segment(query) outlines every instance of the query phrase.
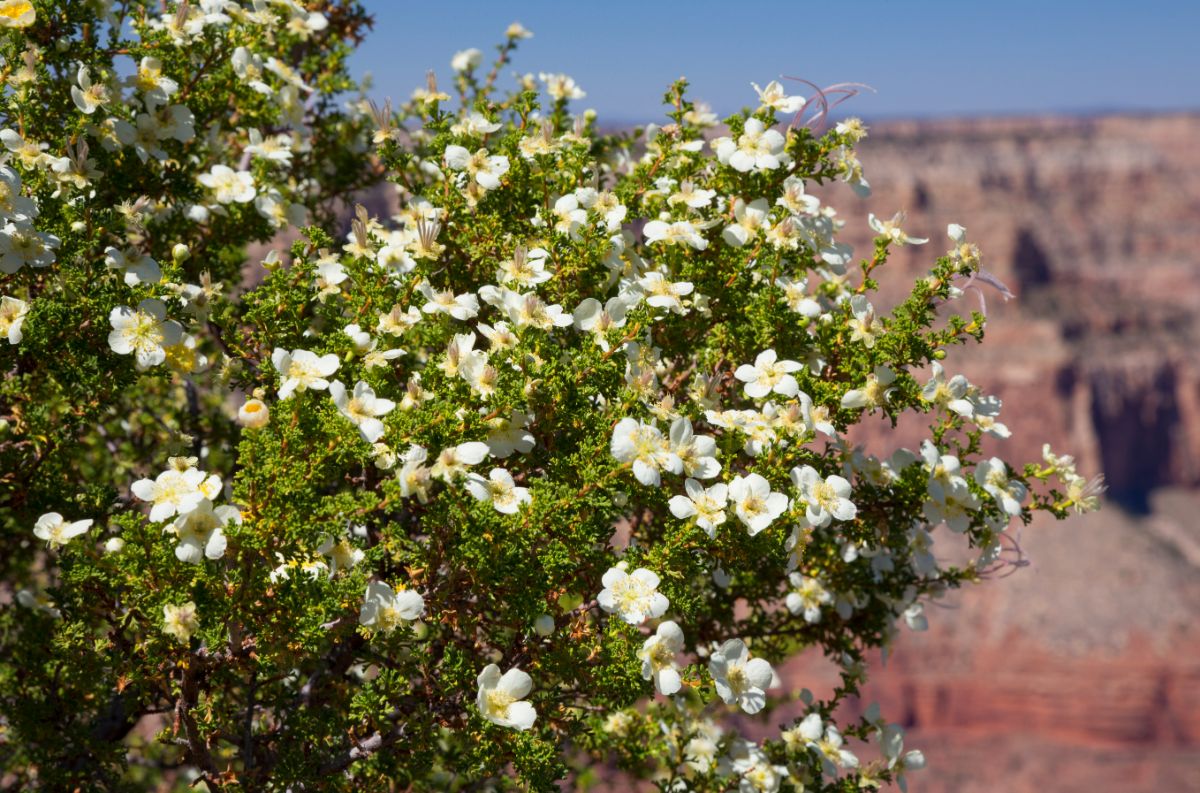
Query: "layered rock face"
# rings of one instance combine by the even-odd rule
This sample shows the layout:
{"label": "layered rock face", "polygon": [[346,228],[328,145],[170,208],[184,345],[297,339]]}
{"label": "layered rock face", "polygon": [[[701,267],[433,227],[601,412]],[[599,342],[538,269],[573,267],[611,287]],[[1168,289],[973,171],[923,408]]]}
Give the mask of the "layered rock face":
{"label": "layered rock face", "polygon": [[[1038,461],[1042,440],[1077,456],[1082,473],[1106,472],[1113,499],[1103,512],[1056,524],[1041,520],[1023,532],[1022,545],[1034,563],[1002,581],[986,583],[929,610],[930,631],[904,635],[867,687],[867,697],[911,729],[909,744],[924,749],[931,768],[909,778],[914,793],[982,791],[1200,791],[1200,490],[1200,286],[1200,115],[1141,118],[1013,119],[877,124],[859,150],[875,195],[859,202],[842,187],[822,190],[848,222],[845,237],[860,251],[870,250],[867,211],[886,217],[907,209],[906,231],[931,243],[900,249],[884,269],[884,304],[950,246],[945,225],[960,222],[984,252],[984,264],[1018,295],[1007,304],[985,286],[989,330],[983,346],[950,354],[946,367],[1004,399],[1003,418],[1015,436],[993,446],[1012,462]],[[788,683],[819,688],[831,679],[823,659],[804,657],[788,668]],[[917,426],[893,433],[880,426],[863,436],[879,454],[921,438]],[[978,295],[967,293],[963,310],[978,306]]]}

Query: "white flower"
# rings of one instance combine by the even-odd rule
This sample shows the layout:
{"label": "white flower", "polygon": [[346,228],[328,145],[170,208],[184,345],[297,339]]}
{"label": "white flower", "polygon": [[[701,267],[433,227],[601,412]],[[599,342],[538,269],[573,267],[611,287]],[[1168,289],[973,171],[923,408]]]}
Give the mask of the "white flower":
{"label": "white flower", "polygon": [[531,496],[527,488],[516,486],[512,476],[506,469],[493,468],[486,480],[478,474],[469,474],[466,481],[466,486],[471,495],[479,501],[490,501],[495,509],[502,514],[514,514],[519,511],[521,505],[531,503]]}
{"label": "white flower", "polygon": [[199,628],[199,621],[196,604],[192,600],[178,606],[171,604],[164,605],[164,618],[163,631],[172,636],[182,643],[187,643],[190,638]]}
{"label": "white flower", "polygon": [[746,476],[735,476],[729,485],[728,496],[733,503],[738,517],[748,529],[748,533],[753,536],[765,529],[788,508],[789,500],[787,496],[781,493],[771,491],[771,484],[759,474],[752,473]]}
{"label": "white flower", "polygon": [[515,667],[502,675],[497,664],[488,664],[478,677],[477,707],[483,717],[495,724],[520,730],[527,730],[533,726],[537,715],[535,709],[530,703],[523,701],[532,689],[532,681],[528,674]]}
{"label": "white flower", "polygon": [[486,441],[492,456],[499,458],[505,458],[516,452],[523,454],[532,450],[536,442],[534,436],[526,428],[530,422],[530,417],[523,413],[514,410],[507,419],[501,418],[494,419],[491,423],[491,429]]}
{"label": "white flower", "polygon": [[30,227],[27,218],[16,222],[8,222],[0,230],[0,273],[13,274],[26,265],[35,268],[47,267],[57,261],[54,251],[60,244],[59,238],[53,235],[36,231]]}
{"label": "white flower", "polygon": [[295,391],[316,390],[323,390],[329,387],[328,377],[338,369],[339,363],[338,356],[332,353],[320,356],[310,351],[299,349],[289,352],[281,348],[275,348],[272,354],[272,363],[283,379],[278,393],[279,399],[288,399]]}
{"label": "white flower", "polygon": [[395,409],[395,402],[377,397],[373,389],[362,380],[355,384],[352,394],[347,392],[345,387],[339,380],[329,384],[329,391],[335,405],[342,414],[358,427],[363,438],[369,443],[377,442],[385,431],[383,423],[379,418]]}
{"label": "white flower", "polygon": [[3,0],[0,4],[0,29],[7,28],[22,29],[30,26],[36,21],[36,11],[32,3],[27,0]]}
{"label": "white flower", "polygon": [[681,689],[681,679],[675,661],[675,656],[684,649],[684,636],[678,625],[673,621],[665,621],[658,626],[656,633],[647,639],[638,653],[638,658],[643,661],[642,675],[645,680],[653,680],[657,692],[667,697],[676,693]]}
{"label": "white flower", "polygon": [[508,171],[510,166],[507,157],[500,155],[489,155],[488,151],[482,148],[472,153],[462,146],[452,145],[445,149],[445,159],[448,166],[454,171],[465,171],[483,190],[494,190],[500,186],[500,180]]}
{"label": "white flower", "polygon": [[244,427],[251,429],[261,428],[269,422],[270,415],[268,406],[262,400],[255,398],[250,398],[238,409],[238,422]]}
{"label": "white flower", "polygon": [[360,624],[380,633],[389,633],[400,627],[405,627],[425,614],[425,600],[420,594],[412,590],[402,589],[396,593],[387,583],[372,581],[367,587],[359,618]]}
{"label": "white flower", "polygon": [[152,113],[158,105],[165,104],[178,89],[178,83],[174,80],[165,76],[162,72],[162,61],[155,57],[148,56],[142,58],[139,64],[137,73],[130,78],[130,83],[142,92],[147,108]]}
{"label": "white flower", "polygon": [[455,53],[451,60],[451,68],[456,72],[462,73],[477,68],[482,61],[483,54],[478,48],[470,48]]}
{"label": "white flower", "polygon": [[175,321],[166,319],[166,305],[158,299],[148,298],[140,302],[136,310],[123,306],[118,306],[111,311],[109,319],[113,329],[107,337],[111,350],[122,355],[134,353],[138,369],[145,369],[163,362],[166,358],[165,348],[180,343],[182,336],[182,327]]}
{"label": "white flower", "polygon": [[526,28],[519,22],[513,22],[506,28],[505,37],[512,39],[525,39],[532,38],[534,34]]}
{"label": "white flower", "polygon": [[456,122],[450,129],[453,135],[482,137],[500,129],[502,125],[498,122],[493,122],[481,113],[473,110],[467,117]]}
{"label": "white flower", "polygon": [[[38,214],[37,207],[33,200],[23,195],[20,176],[14,169],[7,165],[0,165],[0,217],[9,218],[21,223],[33,220]],[[5,138],[4,134],[6,131],[0,131],[0,139]]]}
{"label": "white flower", "polygon": [[882,752],[887,761],[887,766],[894,774],[897,785],[903,793],[907,793],[907,782],[903,773],[910,770],[921,770],[926,766],[926,760],[921,750],[911,750],[903,753],[903,731],[899,724],[891,724],[886,726],[880,731],[879,736]]}
{"label": "white flower", "polygon": [[975,409],[974,405],[968,397],[971,391],[970,382],[962,375],[957,375],[946,382],[943,366],[935,360],[931,365],[931,377],[922,390],[922,399],[954,412],[966,418],[971,418]]}
{"label": "white flower", "polygon": [[258,55],[251,52],[244,46],[240,46],[235,49],[231,59],[231,64],[235,74],[243,82],[257,92],[266,95],[274,93],[273,88],[263,80],[265,73],[263,59]]}
{"label": "white flower", "polygon": [[215,560],[223,557],[227,544],[223,529],[230,523],[240,524],[243,520],[237,507],[225,505],[214,508],[212,502],[205,497],[195,507],[179,515],[171,528],[179,541],[175,549],[175,556],[182,562],[197,564],[204,558]]}
{"label": "white flower", "polygon": [[801,739],[806,742],[806,746],[817,751],[821,758],[824,772],[830,776],[836,775],[838,768],[853,768],[858,766],[858,759],[850,752],[843,748],[844,740],[836,726],[831,722],[826,727],[818,713],[811,713],[802,721],[797,730]]}
{"label": "white flower", "polygon": [[680,495],[672,497],[668,503],[671,512],[676,518],[685,519],[694,516],[699,527],[706,531],[710,538],[715,537],[716,527],[724,523],[726,519],[725,508],[727,504],[728,488],[724,483],[717,483],[706,490],[701,483],[688,477],[685,481],[686,496]]}
{"label": "white flower", "polygon": [[700,208],[711,205],[712,201],[716,196],[716,190],[697,188],[693,182],[686,180],[679,184],[678,190],[667,198],[667,204],[673,206],[680,203],[694,209]]}
{"label": "white flower", "polygon": [[731,751],[730,768],[740,776],[738,787],[739,793],[775,793],[789,777],[788,768],[782,765],[773,765],[767,754],[755,745],[745,745],[740,752]]}
{"label": "white flower", "polygon": [[928,242],[928,238],[917,238],[907,235],[900,227],[906,216],[906,212],[897,212],[889,221],[880,221],[873,213],[869,213],[869,226],[879,235],[885,237],[890,241],[899,245],[908,244],[923,244]]}
{"label": "white flower", "polygon": [[128,286],[135,286],[141,283],[158,283],[161,279],[162,275],[160,266],[153,258],[134,249],[123,251],[114,247],[110,247],[106,250],[105,262],[109,268],[123,271],[123,279]]}
{"label": "white flower", "polygon": [[1026,495],[1026,487],[1020,482],[1009,478],[1007,467],[999,458],[994,457],[977,464],[974,474],[975,481],[991,495],[1007,514],[1015,517],[1021,514],[1022,510],[1020,503]]}
{"label": "white flower", "polygon": [[9,296],[2,296],[0,300],[0,338],[6,338],[11,345],[19,344],[23,337],[22,326],[28,311],[28,305],[25,301]]}
{"label": "white flower", "polygon": [[260,130],[253,128],[248,131],[248,144],[245,149],[246,153],[270,161],[268,162],[290,165],[293,157],[293,138],[289,135],[280,133],[264,137]]}
{"label": "white flower", "polygon": [[737,638],[726,641],[710,658],[709,669],[718,694],[726,704],[736,704],[749,714],[755,714],[765,706],[765,690],[771,686],[774,676],[774,670],[766,660],[752,657],[744,642]]}
{"label": "white flower", "polygon": [[777,353],[772,349],[768,349],[757,355],[754,365],[742,364],[735,372],[735,377],[745,383],[745,393],[752,398],[763,398],[774,392],[785,396],[796,397],[799,392],[798,383],[791,373],[803,368],[800,363],[788,360],[777,361]]}
{"label": "white flower", "polygon": [[873,308],[865,295],[857,294],[850,298],[850,305],[853,317],[849,324],[851,331],[850,341],[860,341],[869,349],[874,347],[876,336],[885,331],[882,323],[876,316]]}
{"label": "white flower", "polygon": [[728,244],[734,247],[741,247],[758,236],[762,229],[769,227],[768,214],[770,209],[766,199],[757,199],[750,203],[739,197],[734,202],[734,223],[727,226],[723,229],[722,238]]}
{"label": "white flower", "polygon": [[784,152],[785,140],[779,132],[773,129],[767,129],[763,122],[755,118],[748,118],[745,123],[743,131],[735,143],[730,137],[715,138],[713,145],[720,162],[730,166],[741,172],[753,170],[773,170],[789,159]]}
{"label": "white flower", "polygon": [[886,404],[895,389],[889,387],[896,380],[896,375],[889,367],[880,365],[875,367],[873,373],[868,375],[862,388],[849,390],[843,396],[840,403],[842,408],[867,408],[872,409],[882,407]]}
{"label": "white flower", "polygon": [[1006,425],[997,420],[1001,409],[1001,400],[995,396],[975,396],[970,399],[973,413],[972,420],[986,434],[999,438],[1007,438],[1011,436],[1011,432]]}
{"label": "white flower", "polygon": [[1067,498],[1071,505],[1077,513],[1082,514],[1099,510],[1101,506],[1101,497],[1107,489],[1104,474],[1098,474],[1090,480],[1076,474],[1065,479],[1067,487]]}
{"label": "white flower", "polygon": [[466,474],[466,467],[480,464],[489,452],[489,445],[478,441],[464,443],[443,450],[431,470],[432,475],[449,483],[455,479]]}
{"label": "white flower", "polygon": [[716,442],[713,437],[702,435],[695,435],[690,422],[686,417],[680,416],[672,422],[669,432],[669,447],[682,461],[684,475],[701,479],[712,479],[720,473],[721,468],[715,457],[716,451]]}
{"label": "white flower", "polygon": [[252,174],[247,171],[235,171],[225,165],[214,165],[208,173],[199,175],[197,179],[204,186],[214,191],[216,201],[223,204],[230,203],[246,203],[252,201],[257,194]]}
{"label": "white flower", "polygon": [[661,431],[653,425],[640,422],[632,418],[624,418],[615,426],[610,445],[611,454],[621,463],[632,463],[634,475],[642,485],[658,486],[661,482],[660,471],[664,470],[677,474],[682,471],[683,463],[678,454],[671,450]]}
{"label": "white flower", "polygon": [[806,502],[806,517],[813,527],[820,528],[829,524],[832,518],[842,521],[852,520],[857,512],[856,506],[848,499],[852,491],[850,483],[841,476],[832,475],[825,479],[811,466],[806,465],[791,470],[791,478],[800,493],[800,497]]}
{"label": "white flower", "polygon": [[451,291],[436,291],[426,282],[422,282],[418,288],[422,295],[426,297],[427,301],[422,307],[422,311],[427,314],[444,313],[456,319],[464,321],[476,316],[479,311],[479,299],[474,295],[469,293],[456,295]]}
{"label": "white flower", "polygon": [[54,550],[65,545],[73,538],[83,534],[93,525],[93,519],[88,519],[67,523],[61,514],[54,512],[41,515],[35,524],[33,533],[39,539],[46,541],[50,549]]}
{"label": "white flower", "polygon": [[161,472],[155,480],[144,478],[131,484],[131,491],[138,499],[153,504],[149,517],[152,522],[161,522],[177,514],[184,514],[196,508],[205,499],[220,492],[220,479],[214,475],[206,482],[204,472],[191,466],[182,470],[173,467]]}
{"label": "white flower", "polygon": [[751,84],[759,98],[761,108],[770,108],[786,114],[793,114],[798,112],[804,107],[805,101],[804,97],[786,95],[781,84],[777,81],[772,81],[764,88],[760,88],[756,82]]}
{"label": "white flower", "polygon": [[71,87],[72,100],[78,109],[85,114],[92,115],[95,110],[109,101],[109,91],[106,85],[102,83],[92,83],[87,66],[80,66],[76,77],[78,85]]}
{"label": "white flower", "polygon": [[638,286],[647,294],[646,303],[651,306],[661,308],[667,308],[676,313],[684,313],[681,298],[693,292],[693,284],[687,281],[671,282],[660,271],[650,271],[638,281]]}
{"label": "white flower", "polygon": [[794,588],[786,597],[786,606],[792,614],[803,614],[807,623],[814,624],[821,622],[822,608],[833,602],[833,596],[828,592],[817,578],[803,575],[797,572],[791,572],[788,579]]}
{"label": "white flower", "polygon": [[684,244],[698,250],[705,250],[708,246],[708,241],[701,232],[703,227],[697,221],[683,220],[674,221],[669,223],[661,220],[652,220],[645,224],[643,231],[645,241],[648,245],[658,242],[662,242],[669,245]]}
{"label": "white flower", "polygon": [[609,613],[615,613],[631,625],[638,625],[650,618],[656,618],[665,613],[669,605],[668,599],[657,590],[660,580],[657,574],[645,568],[639,568],[630,574],[622,566],[610,568],[601,579],[605,588],[597,595],[597,601],[603,610]]}
{"label": "white flower", "polygon": [[538,78],[545,83],[547,92],[553,100],[560,101],[585,98],[586,94],[575,82],[572,78],[564,74],[556,74],[540,73]]}

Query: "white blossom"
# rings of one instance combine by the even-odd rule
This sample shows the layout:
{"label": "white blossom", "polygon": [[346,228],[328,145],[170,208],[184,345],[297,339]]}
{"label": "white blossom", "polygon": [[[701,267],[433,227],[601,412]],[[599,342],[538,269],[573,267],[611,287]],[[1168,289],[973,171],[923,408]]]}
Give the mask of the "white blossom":
{"label": "white blossom", "polygon": [[728,487],[723,483],[718,483],[706,489],[701,483],[694,479],[688,478],[684,482],[687,495],[673,496],[668,503],[671,512],[676,518],[684,519],[695,517],[697,525],[711,537],[715,537],[717,527],[726,521],[725,509],[728,502]]}
{"label": "white blossom", "polygon": [[377,633],[390,633],[398,628],[405,627],[424,616],[425,610],[425,600],[417,591],[401,588],[398,592],[384,582],[373,581],[368,584],[359,616],[359,623]]}
{"label": "white blossom", "polygon": [[789,160],[784,152],[785,140],[777,130],[767,128],[763,122],[756,118],[750,118],[745,121],[743,131],[735,142],[732,138],[726,137],[717,138],[712,142],[719,161],[741,172],[776,169]]}
{"label": "white blossom", "polygon": [[735,377],[745,383],[745,393],[751,398],[764,398],[772,392],[795,398],[799,392],[799,386],[792,373],[804,368],[797,362],[788,360],[778,361],[776,350],[768,349],[758,354],[753,365],[744,363],[735,372]]}
{"label": "white blossom", "polygon": [[789,500],[786,495],[772,491],[770,483],[763,477],[755,472],[745,476],[737,476],[729,483],[728,495],[734,506],[735,513],[746,527],[751,537],[765,529],[788,508]]}
{"label": "white blossom", "polygon": [[642,675],[645,680],[653,680],[657,692],[667,697],[676,693],[681,689],[681,680],[675,660],[676,655],[684,649],[684,636],[678,625],[673,621],[664,621],[658,627],[655,633],[644,642],[637,655],[642,662]]}
{"label": "white blossom", "polygon": [[792,614],[803,614],[805,621],[811,624],[820,623],[823,608],[833,603],[833,597],[825,588],[817,578],[803,575],[797,572],[793,572],[788,575],[793,588],[786,597],[786,606]]}
{"label": "white blossom", "polygon": [[299,349],[289,352],[281,348],[275,348],[272,354],[272,362],[282,379],[278,394],[279,399],[288,399],[295,391],[318,390],[326,390],[330,384],[327,379],[338,369],[339,363],[337,355],[332,353],[319,356],[311,351]]}
{"label": "white blossom", "polygon": [[523,731],[531,728],[536,720],[536,711],[530,703],[523,701],[532,689],[532,679],[526,673],[515,667],[502,675],[497,664],[488,664],[478,676],[477,708],[482,716],[489,721],[498,725]]}
{"label": "white blossom", "polygon": [[639,625],[647,619],[657,618],[665,613],[669,605],[668,599],[657,590],[660,580],[657,574],[645,568],[639,568],[628,574],[622,566],[609,568],[601,580],[605,588],[597,595],[597,602],[605,612],[617,614],[620,618],[633,625]]}
{"label": "white blossom", "polygon": [[0,300],[0,338],[6,339],[10,345],[15,345],[20,343],[23,337],[22,327],[28,311],[28,305],[25,301],[9,296],[2,296]]}
{"label": "white blossom", "polygon": [[823,479],[813,467],[807,465],[791,469],[791,476],[793,483],[799,491],[800,498],[806,503],[806,518],[814,528],[820,528],[827,525],[835,518],[840,521],[852,520],[857,513],[857,507],[848,499],[852,492],[850,483],[841,476],[833,475]]}
{"label": "white blossom", "polygon": [[625,417],[614,427],[610,448],[613,457],[623,463],[631,463],[635,477],[644,485],[657,486],[661,483],[660,471],[677,474],[682,471],[683,463],[678,454],[671,450],[670,445],[656,426]]}
{"label": "white blossom", "polygon": [[766,705],[765,692],[771,687],[775,672],[766,660],[752,657],[744,642],[737,638],[726,641],[710,656],[709,669],[718,694],[726,704],[735,704],[748,714],[758,713]]}
{"label": "white blossom", "polygon": [[497,512],[504,514],[514,514],[518,512],[522,504],[531,503],[531,496],[527,488],[515,485],[512,475],[505,469],[495,468],[490,471],[487,479],[477,474],[469,474],[466,481],[466,488],[476,500],[490,502]]}
{"label": "white blossom", "polygon": [[87,532],[94,522],[91,518],[72,522],[68,522],[57,511],[41,515],[35,524],[33,532],[37,538],[46,541],[50,549],[54,550],[67,544],[70,540]]}
{"label": "white blossom", "polygon": [[1024,498],[1027,492],[1024,484],[1009,477],[1007,466],[998,458],[994,457],[977,464],[974,473],[975,481],[991,495],[1007,514],[1014,517],[1020,515],[1022,511],[1020,503]]}
{"label": "white blossom", "polygon": [[393,410],[396,406],[394,401],[377,397],[372,387],[362,380],[356,383],[352,392],[347,392],[345,385],[338,380],[329,384],[330,395],[339,412],[357,426],[364,440],[371,444],[378,441],[386,430],[380,418]]}
{"label": "white blossom", "polygon": [[204,186],[214,191],[214,197],[217,202],[222,204],[233,203],[246,203],[252,201],[257,194],[252,174],[246,171],[235,171],[227,166],[221,165],[214,165],[208,173],[197,176],[198,181]]}
{"label": "white blossom", "polygon": [[804,107],[805,99],[801,96],[790,96],[785,93],[782,85],[777,81],[772,81],[764,88],[760,88],[756,82],[751,84],[759,98],[761,108],[769,108],[787,114],[794,114],[798,112]]}
{"label": "white blossom", "polygon": [[192,600],[181,605],[165,604],[163,610],[164,616],[163,631],[185,645],[199,628],[199,619],[196,605]]}
{"label": "white blossom", "polygon": [[231,523],[240,524],[243,519],[238,508],[228,505],[214,506],[208,498],[203,498],[192,508],[180,514],[169,529],[175,534],[178,541],[175,550],[176,558],[187,563],[198,564],[205,558],[212,560],[223,558],[227,545],[224,528]]}

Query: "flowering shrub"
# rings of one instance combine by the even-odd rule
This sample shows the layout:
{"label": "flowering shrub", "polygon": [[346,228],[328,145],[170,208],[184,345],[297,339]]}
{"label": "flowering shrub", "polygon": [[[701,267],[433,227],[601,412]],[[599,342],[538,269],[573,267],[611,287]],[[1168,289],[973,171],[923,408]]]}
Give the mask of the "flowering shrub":
{"label": "flowering shrub", "polygon": [[[868,190],[853,149],[867,132],[852,120],[820,135],[801,122],[813,105],[773,82],[723,127],[676,82],[665,95],[670,123],[634,133],[600,134],[593,114],[570,111],[585,92],[564,74],[526,75],[506,94],[497,79],[526,30],[514,24],[487,74],[477,49],[454,55],[454,99],[433,80],[399,108],[357,100],[343,61],[369,21],[355,3],[209,0],[174,5],[116,0],[1,3],[5,85],[0,176],[1,498],[7,607],[0,615],[5,779],[32,789],[106,788],[445,789],[481,785],[546,789],[572,771],[584,782],[607,764],[671,790],[850,790],[899,781],[925,762],[877,708],[838,709],[864,682],[867,652],[927,623],[922,604],[1006,564],[1009,526],[1095,507],[1097,490],[1062,455],[1021,466],[982,454],[983,436],[1008,437],[998,401],[941,367],[947,348],[983,338],[984,317],[955,300],[981,274],[978,250],[952,225],[950,249],[895,307],[882,311],[875,276],[896,246],[922,244],[895,219],[869,218],[876,244],[860,258],[836,238],[844,220],[805,188],[834,180]],[[854,446],[852,427],[870,416],[894,423],[906,413],[929,426],[919,450]],[[825,653],[842,683],[824,699],[780,679],[779,665],[805,648]],[[337,225],[342,200],[386,173],[399,209],[383,219],[359,207],[347,231]],[[947,565],[932,553],[935,535],[973,549],[966,564]],[[283,234],[294,240],[287,255],[246,249]]]}

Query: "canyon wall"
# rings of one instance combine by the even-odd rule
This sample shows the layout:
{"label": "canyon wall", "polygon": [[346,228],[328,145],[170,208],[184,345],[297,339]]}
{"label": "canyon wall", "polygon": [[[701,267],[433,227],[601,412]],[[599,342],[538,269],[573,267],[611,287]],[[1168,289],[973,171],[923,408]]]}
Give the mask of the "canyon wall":
{"label": "canyon wall", "polygon": [[[1200,115],[894,122],[875,124],[859,150],[875,194],[861,202],[840,185],[821,189],[847,221],[846,237],[860,252],[871,249],[865,214],[909,211],[905,229],[931,243],[900,249],[881,274],[886,302],[951,244],[944,232],[949,222],[962,223],[984,252],[984,264],[1018,295],[1007,303],[985,287],[989,322],[983,347],[951,354],[947,366],[1004,399],[1003,418],[1015,435],[999,445],[1009,460],[1038,460],[1043,439],[1076,456],[1084,473],[1106,472],[1113,497],[1103,512],[1062,522],[1037,521],[1021,535],[1032,564],[1001,581],[989,581],[928,610],[930,629],[901,636],[886,667],[877,666],[865,695],[910,729],[909,745],[923,748],[931,767],[909,778],[912,793],[1143,791],[1200,789],[1200,489],[1200,295]],[[788,667],[788,683],[820,687],[831,680],[825,660],[805,656]],[[875,427],[868,440],[885,453],[898,442],[912,442]]]}

